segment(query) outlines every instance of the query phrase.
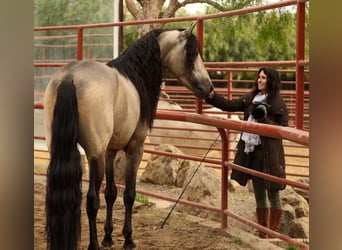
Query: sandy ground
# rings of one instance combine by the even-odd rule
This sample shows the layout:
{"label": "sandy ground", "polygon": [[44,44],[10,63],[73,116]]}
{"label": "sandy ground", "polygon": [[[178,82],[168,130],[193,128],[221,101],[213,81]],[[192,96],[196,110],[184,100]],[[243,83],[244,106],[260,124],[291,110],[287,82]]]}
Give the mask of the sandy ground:
{"label": "sandy ground", "polygon": [[[169,211],[169,208],[157,208],[155,204],[151,202],[147,204],[135,202],[133,218],[133,237],[138,249],[160,250],[161,249],[222,249],[239,250],[255,249],[238,238],[229,234],[224,230],[220,229],[220,223],[207,222],[203,219],[197,220],[196,218],[174,211],[162,229],[161,226]],[[45,224],[45,177],[35,177],[34,190],[34,243],[34,249],[39,250],[46,249]],[[124,239],[121,233],[124,216],[124,209],[122,197],[118,197],[117,202],[115,203],[113,216],[114,226],[113,238],[115,245],[110,249],[122,249]],[[83,196],[82,213],[82,232],[79,249],[87,249],[89,238],[89,234],[88,223],[85,211],[85,199]],[[101,193],[101,204],[97,220],[99,242],[103,237],[103,225],[105,218],[105,203],[103,195]],[[86,192],[82,192],[84,197]],[[86,188],[86,184],[82,186]]]}

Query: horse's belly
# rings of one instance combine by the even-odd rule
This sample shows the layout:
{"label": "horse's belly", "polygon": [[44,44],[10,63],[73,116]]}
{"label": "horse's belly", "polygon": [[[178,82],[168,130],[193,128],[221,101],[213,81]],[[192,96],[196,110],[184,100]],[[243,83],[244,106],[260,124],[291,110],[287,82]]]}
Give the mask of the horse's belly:
{"label": "horse's belly", "polygon": [[[121,149],[127,145],[132,137],[135,131],[138,121],[137,119],[131,119],[131,120],[124,122],[120,122],[120,120],[117,122],[114,121],[114,128],[112,136],[108,146],[108,148],[117,149]],[[114,117],[114,119],[118,119],[118,117]]]}

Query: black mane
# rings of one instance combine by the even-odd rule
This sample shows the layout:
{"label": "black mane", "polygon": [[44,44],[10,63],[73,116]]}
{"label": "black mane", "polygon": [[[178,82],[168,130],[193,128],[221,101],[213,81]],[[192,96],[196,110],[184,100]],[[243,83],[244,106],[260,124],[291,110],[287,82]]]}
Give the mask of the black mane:
{"label": "black mane", "polygon": [[108,66],[116,68],[119,72],[131,80],[137,89],[140,97],[141,106],[140,108],[141,114],[140,119],[144,122],[148,122],[150,129],[152,126],[153,120],[157,105],[161,89],[162,77],[162,69],[159,44],[157,38],[163,30],[158,29],[149,32],[142,37],[133,44],[117,58],[107,63]]}
{"label": "black mane", "polygon": [[188,73],[192,72],[194,68],[194,62],[197,57],[199,54],[198,46],[198,42],[196,36],[192,34],[188,37],[185,47],[186,52],[185,59],[185,68]]}
{"label": "black mane", "polygon": [[[123,75],[130,79],[137,89],[140,97],[141,103],[140,109],[141,113],[140,120],[148,123],[150,128],[152,127],[154,115],[156,110],[160,92],[161,91],[162,75],[162,68],[160,56],[160,49],[157,37],[163,32],[168,30],[164,29],[157,29],[149,32],[142,37],[133,44],[117,58],[107,63],[108,66],[115,68]],[[185,47],[186,52],[185,55],[185,68],[187,72],[191,72],[194,67],[194,61],[198,54],[198,44],[196,38],[192,33],[188,38]],[[177,29],[181,31],[185,29]]]}

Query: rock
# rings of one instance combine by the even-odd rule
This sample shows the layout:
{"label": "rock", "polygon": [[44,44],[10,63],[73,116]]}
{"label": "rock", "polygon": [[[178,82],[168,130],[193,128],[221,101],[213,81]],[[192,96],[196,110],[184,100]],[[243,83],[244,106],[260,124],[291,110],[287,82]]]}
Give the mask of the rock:
{"label": "rock", "polygon": [[292,220],[296,218],[295,208],[288,204],[284,204],[282,207],[283,215],[281,219],[280,228],[280,233],[287,235],[288,235],[289,230],[289,226]]}
{"label": "rock", "polygon": [[247,183],[247,185],[246,185],[249,192],[254,193],[254,189],[253,184],[251,180],[248,180]]}
{"label": "rock", "polygon": [[236,190],[236,185],[240,185],[238,183],[230,178],[230,176],[228,176],[228,191],[233,192]]}
{"label": "rock", "polygon": [[[156,155],[152,155],[148,160],[146,167],[142,175],[140,180],[143,182],[149,182],[154,184],[165,185],[176,185],[177,181],[177,175],[180,169],[182,168],[183,164],[187,165],[189,164],[186,160],[168,156]],[[158,146],[157,145],[156,150],[168,152],[178,154],[182,154],[184,153],[175,147],[175,146],[167,144],[162,144]]]}
{"label": "rock", "polygon": [[[309,190],[305,190],[295,187],[293,187],[294,191],[300,195],[307,200],[308,203],[309,201]],[[307,178],[303,179],[296,180],[298,181],[298,182],[309,185],[309,179]]]}
{"label": "rock", "polygon": [[[187,190],[184,194],[188,197],[193,201],[198,202],[206,198],[217,194],[217,192],[220,192],[220,178],[214,169],[202,165],[198,169],[196,165],[189,168],[186,175],[186,180],[184,186],[188,184]],[[194,171],[197,169],[197,171],[194,175]],[[191,177],[192,177],[191,182],[189,182]]]}
{"label": "rock", "polygon": [[307,201],[300,195],[294,191],[294,190],[291,186],[287,186],[286,189],[281,191],[280,195],[282,203],[283,204],[289,204],[293,207],[294,207],[296,214],[296,218],[304,217],[308,217],[309,215],[309,205]]}
{"label": "rock", "polygon": [[[202,165],[198,168],[197,172],[193,176],[194,171],[198,166],[196,165],[190,167],[185,175],[186,177],[183,188],[188,185],[184,193],[183,198],[190,201],[216,207],[220,206],[220,177],[214,169]],[[189,214],[218,221],[220,220],[220,214],[210,211],[183,205],[182,204],[179,208],[180,211],[186,212]],[[191,181],[189,181],[193,174]]]}
{"label": "rock", "polygon": [[125,152],[120,150],[117,154],[114,160],[114,167],[115,183],[118,184],[124,185],[125,183],[125,169],[126,161]]}
{"label": "rock", "polygon": [[[148,160],[146,168],[141,177],[140,181],[145,182],[162,185],[174,185],[174,186],[186,188],[181,198],[191,201],[216,207],[220,207],[221,187],[221,179],[216,170],[212,168],[207,167],[203,164],[198,167],[198,163],[192,161],[159,155],[152,155]],[[192,207],[184,205],[178,205],[178,210],[200,217],[220,221],[220,214],[207,210]],[[157,150],[180,154],[184,154],[178,149],[174,145],[162,144],[155,148]]]}
{"label": "rock", "polygon": [[289,231],[288,235],[293,238],[301,238],[308,239],[309,237],[309,218],[307,217],[300,217],[302,218],[297,218],[291,221],[289,227]]}
{"label": "rock", "polygon": [[[237,184],[234,192],[228,192],[228,207],[229,211],[235,214],[243,217],[256,223],[256,207],[254,193],[249,191],[248,187],[242,186]],[[229,216],[228,222],[231,227],[237,227],[251,233],[254,233],[254,229],[250,226],[230,217]]]}
{"label": "rock", "polygon": [[[194,162],[187,160],[185,160],[181,166],[178,172],[176,177],[175,186],[179,187],[183,187],[185,184],[187,180],[186,180],[189,174],[189,169],[192,174],[192,170],[190,170],[192,164],[193,167],[195,164]],[[201,168],[202,166],[198,167]]]}

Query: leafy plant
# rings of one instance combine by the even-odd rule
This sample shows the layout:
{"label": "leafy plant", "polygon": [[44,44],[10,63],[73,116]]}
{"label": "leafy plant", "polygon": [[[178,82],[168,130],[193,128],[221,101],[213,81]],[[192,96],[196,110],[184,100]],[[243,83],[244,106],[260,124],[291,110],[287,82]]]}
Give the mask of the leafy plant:
{"label": "leafy plant", "polygon": [[234,236],[233,243],[237,244],[241,244],[244,242],[240,239],[242,238],[236,237],[235,238]]}
{"label": "leafy plant", "polygon": [[309,240],[305,239],[303,239],[303,243],[307,245],[309,245]]}
{"label": "leafy plant", "polygon": [[135,201],[145,204],[148,204],[149,203],[148,198],[149,197],[140,194],[136,194]]}
{"label": "leafy plant", "polygon": [[299,250],[301,249],[297,246],[291,245],[287,247],[286,250]]}

